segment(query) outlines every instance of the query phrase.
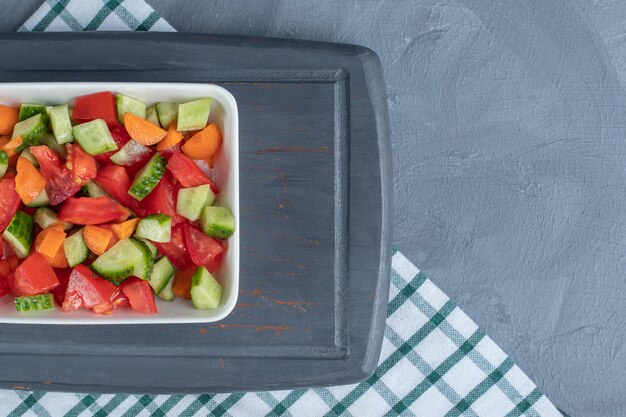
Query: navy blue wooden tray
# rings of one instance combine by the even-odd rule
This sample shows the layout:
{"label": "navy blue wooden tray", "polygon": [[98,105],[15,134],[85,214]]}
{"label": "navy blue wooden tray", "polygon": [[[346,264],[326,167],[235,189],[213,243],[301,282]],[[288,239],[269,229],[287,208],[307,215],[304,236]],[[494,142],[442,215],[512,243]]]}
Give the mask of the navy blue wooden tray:
{"label": "navy blue wooden tray", "polygon": [[0,82],[35,81],[88,81],[209,82],[225,86],[236,98],[240,112],[241,254],[241,289],[238,305],[230,316],[222,322],[190,325],[68,326],[0,325],[0,387],[10,388],[100,392],[217,392],[280,389],[349,383],[368,378],[377,365],[383,334],[389,282],[392,200],[389,128],[382,74],[378,59],[372,51],[356,46],[272,39],[161,33],[21,33],[0,35]]}

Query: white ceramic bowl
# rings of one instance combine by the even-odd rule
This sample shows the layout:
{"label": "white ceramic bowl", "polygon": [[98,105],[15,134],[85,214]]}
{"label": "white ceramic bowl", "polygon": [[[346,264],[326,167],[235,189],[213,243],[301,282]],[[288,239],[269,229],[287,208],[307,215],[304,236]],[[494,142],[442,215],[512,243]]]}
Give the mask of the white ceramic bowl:
{"label": "white ceramic bowl", "polygon": [[0,323],[62,324],[163,324],[205,322],[212,322],[224,319],[233,309],[238,298],[240,253],[239,188],[238,113],[235,99],[228,91],[219,86],[208,84],[174,83],[158,83],[60,82],[58,83],[0,83],[0,104],[17,106],[22,103],[38,103],[50,105],[62,103],[72,103],[75,97],[102,91],[117,92],[142,99],[149,105],[160,101],[183,102],[205,97],[213,98],[209,121],[218,124],[223,133],[224,141],[213,171],[214,180],[220,189],[218,204],[230,207],[237,222],[236,233],[228,240],[226,254],[221,269],[216,275],[223,287],[222,299],[218,308],[214,310],[195,310],[189,300],[176,299],[170,303],[157,298],[158,315],[146,315],[127,309],[115,310],[110,316],[99,315],[85,309],[64,313],[56,307],[52,310],[37,312],[20,313],[15,310],[12,296],[8,295],[0,298]]}

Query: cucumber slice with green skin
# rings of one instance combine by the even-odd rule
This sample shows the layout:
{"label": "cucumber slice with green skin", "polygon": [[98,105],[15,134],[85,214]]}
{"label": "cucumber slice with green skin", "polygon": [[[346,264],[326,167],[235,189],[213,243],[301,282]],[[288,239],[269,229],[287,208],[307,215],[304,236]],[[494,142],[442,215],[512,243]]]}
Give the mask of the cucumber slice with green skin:
{"label": "cucumber slice with green skin", "polygon": [[213,276],[205,267],[200,266],[193,275],[191,286],[191,297],[194,308],[204,310],[218,308],[221,298],[222,288],[218,281]]}
{"label": "cucumber slice with green skin", "polygon": [[125,279],[136,274],[134,270],[139,269],[140,271],[147,269],[146,264],[151,258],[149,251],[146,249],[148,259],[146,259],[146,253],[135,243],[130,239],[122,239],[101,255],[91,264],[91,268],[99,275],[116,285],[120,285]]}
{"label": "cucumber slice with green skin", "polygon": [[47,111],[49,116],[53,134],[58,144],[63,144],[73,142],[72,126],[69,114],[69,107],[66,103],[58,106],[52,107]]}
{"label": "cucumber slice with green skin", "polygon": [[160,293],[173,278],[175,273],[175,269],[173,265],[166,256],[164,256],[154,264],[153,270],[150,276],[149,283],[153,290],[155,294]]}
{"label": "cucumber slice with green skin", "polygon": [[51,309],[53,306],[53,296],[49,293],[46,293],[33,296],[27,296],[19,297],[14,299],[16,310],[19,312],[23,312],[43,310]]}
{"label": "cucumber slice with green skin", "polygon": [[104,196],[108,196],[108,194],[99,186],[92,180],[91,180],[84,186],[86,190],[89,197],[96,198]]}
{"label": "cucumber slice with green skin", "polygon": [[166,160],[157,153],[150,160],[135,176],[128,193],[137,200],[141,201],[154,189],[164,175],[166,167]]}
{"label": "cucumber slice with green skin", "polygon": [[160,123],[163,128],[167,129],[171,123],[176,121],[178,116],[178,103],[163,102],[159,102],[155,106]]}
{"label": "cucumber slice with green skin", "polygon": [[47,115],[48,117],[46,106],[38,104],[21,104],[19,114],[18,121],[22,121],[32,117],[38,114],[43,114],[46,118],[47,123]]}
{"label": "cucumber slice with green skin", "polygon": [[5,175],[8,168],[8,162],[9,164],[8,158],[8,154],[4,151],[0,151],[0,178],[1,178]]}
{"label": "cucumber slice with green skin", "polygon": [[142,262],[140,262],[135,266],[134,273],[135,276],[144,280],[148,280],[151,276],[154,264],[154,257],[149,247],[142,241],[138,239],[134,238],[129,238],[132,242],[142,253]]}
{"label": "cucumber slice with green skin", "polygon": [[203,129],[207,124],[212,102],[213,101],[209,98],[202,99],[180,104],[178,108],[177,131],[190,131]]}
{"label": "cucumber slice with green skin", "polygon": [[52,134],[47,133],[45,134],[44,134],[40,142],[42,145],[46,145],[52,149],[64,158],[66,158],[66,150],[65,146],[58,143],[56,139]]}
{"label": "cucumber slice with green skin", "polygon": [[155,106],[151,106],[146,109],[146,120],[147,120],[156,125],[160,127],[160,124],[157,112]]}
{"label": "cucumber slice with green skin", "polygon": [[140,159],[145,155],[151,152],[150,148],[132,139],[124,145],[121,149],[110,157],[110,160],[117,165],[123,166],[127,166],[131,165],[136,162]]}
{"label": "cucumber slice with green skin", "polygon": [[110,132],[105,121],[101,119],[97,119],[89,122],[74,126],[72,129],[73,136],[80,145],[84,151],[91,155],[97,155],[119,149]]}
{"label": "cucumber slice with green skin", "polygon": [[156,259],[159,255],[158,251],[156,247],[153,243],[146,239],[135,236],[136,239],[141,241],[142,242],[147,246],[151,253],[152,257]]}
{"label": "cucumber slice with green skin", "polygon": [[119,121],[123,124],[123,118],[125,113],[129,112],[138,116],[146,120],[146,104],[142,100],[121,94],[117,94],[116,97],[117,112]]}
{"label": "cucumber slice with green skin", "polygon": [[23,211],[17,211],[6,229],[2,234],[2,237],[9,243],[16,253],[18,258],[25,258],[28,256],[32,243],[34,224],[33,218]]}
{"label": "cucumber slice with green skin", "polygon": [[27,205],[28,207],[35,208],[42,207],[50,205],[50,201],[46,190],[44,188],[41,193],[32,201],[28,204]]}
{"label": "cucumber slice with green skin", "polygon": [[75,233],[69,236],[65,239],[63,244],[64,250],[69,266],[73,268],[73,267],[86,261],[89,256],[90,252],[88,247],[85,242],[83,232],[84,229],[80,229]]}
{"label": "cucumber slice with green skin", "polygon": [[173,276],[167,283],[165,287],[157,294],[158,297],[166,301],[170,301],[174,300],[175,296],[172,289],[173,281]]}
{"label": "cucumber slice with green skin", "polygon": [[47,131],[47,116],[41,114],[37,114],[16,124],[13,131],[12,138],[21,137],[23,141],[24,146],[31,146],[39,144],[43,136]]}
{"label": "cucumber slice with green skin", "polygon": [[20,152],[20,157],[27,159],[35,168],[39,168],[39,164],[37,160],[32,154],[30,150],[30,147],[25,147],[21,153]]}
{"label": "cucumber slice with green skin", "polygon": [[231,210],[229,208],[212,206],[207,206],[202,209],[201,220],[200,219],[202,231],[208,236],[221,239],[227,239],[233,235],[236,227],[235,220]]}
{"label": "cucumber slice with green skin", "polygon": [[135,234],[138,237],[146,239],[155,242],[165,243],[171,241],[171,219],[169,216],[162,214],[150,214],[138,222]]}
{"label": "cucumber slice with green skin", "polygon": [[62,224],[65,231],[70,230],[73,226],[72,224],[64,222],[60,222],[55,212],[47,207],[41,207],[36,210],[33,216],[33,221],[43,229],[45,229],[53,225],[58,224]]}
{"label": "cucumber slice with green skin", "polygon": [[176,209],[177,213],[192,221],[196,221],[200,218],[202,210],[205,206],[210,206],[214,204],[215,200],[215,195],[212,191],[209,185],[202,185],[200,186],[180,189],[178,193]]}

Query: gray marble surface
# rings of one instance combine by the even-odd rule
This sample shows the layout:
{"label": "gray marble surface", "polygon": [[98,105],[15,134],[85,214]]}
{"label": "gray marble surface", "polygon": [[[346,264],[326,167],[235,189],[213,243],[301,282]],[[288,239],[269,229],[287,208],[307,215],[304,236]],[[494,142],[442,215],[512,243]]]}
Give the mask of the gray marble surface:
{"label": "gray marble surface", "polygon": [[[397,1],[319,0],[314,2],[195,0],[180,1],[152,0],[148,1],[179,31],[287,37],[362,44],[375,50],[381,58],[385,72],[393,138],[396,218],[395,246],[416,263],[495,340],[560,408],[575,416],[622,416],[626,407],[626,283],[626,113],[624,87],[626,76],[626,4],[618,1],[529,1],[451,0]],[[9,0],[11,14],[0,14],[0,30],[12,31],[38,6],[39,1]]]}

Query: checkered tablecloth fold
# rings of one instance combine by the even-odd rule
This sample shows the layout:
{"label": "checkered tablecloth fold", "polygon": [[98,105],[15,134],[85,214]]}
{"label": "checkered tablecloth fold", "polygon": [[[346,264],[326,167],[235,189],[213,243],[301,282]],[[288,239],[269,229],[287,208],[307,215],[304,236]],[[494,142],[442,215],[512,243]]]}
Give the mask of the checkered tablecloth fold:
{"label": "checkered tablecloth fold", "polygon": [[[106,416],[150,416],[154,415],[247,417],[254,416],[355,416],[404,416],[437,417],[470,416],[475,417],[564,416],[509,357],[448,297],[400,252],[393,254],[387,321],[379,364],[373,376],[358,384],[324,388],[248,393],[192,395],[114,395],[0,391],[0,414],[14,416]],[[25,31],[141,30],[170,31],[175,30],[142,0],[49,0],[19,29]]]}

